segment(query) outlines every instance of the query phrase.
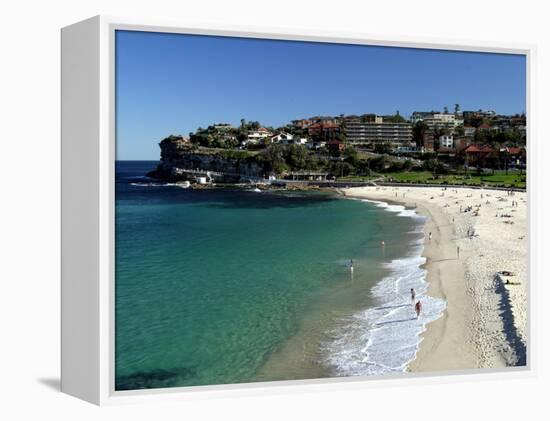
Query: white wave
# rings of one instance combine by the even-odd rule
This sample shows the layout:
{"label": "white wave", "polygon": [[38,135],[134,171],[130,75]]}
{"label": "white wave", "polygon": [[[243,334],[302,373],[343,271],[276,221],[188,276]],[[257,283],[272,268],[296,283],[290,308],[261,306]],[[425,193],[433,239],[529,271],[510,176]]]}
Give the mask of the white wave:
{"label": "white wave", "polygon": [[393,212],[398,214],[398,216],[408,217],[421,218],[425,218],[417,213],[415,209],[409,209],[402,205],[394,204],[389,204],[385,202],[367,199],[357,199],[363,202],[375,204],[377,207],[383,208],[389,212]]}
{"label": "white wave", "polygon": [[179,187],[180,185],[176,183],[167,183],[149,182],[133,182],[129,184],[133,186],[146,187],[161,187],[172,186]]}
{"label": "white wave", "polygon": [[[372,288],[372,295],[380,305],[357,313],[341,321],[338,327],[330,332],[331,340],[324,345],[328,363],[340,376],[361,375],[376,375],[394,372],[404,372],[409,364],[415,357],[422,339],[420,335],[426,330],[426,324],[440,317],[446,306],[446,301],[426,295],[427,288],[426,271],[421,267],[425,262],[425,257],[417,256],[394,260],[389,264],[390,274]],[[416,297],[422,304],[422,312],[417,320],[410,294],[411,287],[415,289]],[[417,247],[416,251],[420,254],[422,247]]]}

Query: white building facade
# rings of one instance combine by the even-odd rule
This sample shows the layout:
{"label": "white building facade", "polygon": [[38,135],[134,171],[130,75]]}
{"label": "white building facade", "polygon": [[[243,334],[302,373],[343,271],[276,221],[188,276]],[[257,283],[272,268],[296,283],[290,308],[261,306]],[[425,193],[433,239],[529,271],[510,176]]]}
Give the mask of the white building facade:
{"label": "white building facade", "polygon": [[256,144],[265,139],[270,137],[272,133],[268,130],[264,128],[258,128],[260,129],[256,130],[249,131],[245,143]]}
{"label": "white building facade", "polygon": [[446,148],[450,149],[454,148],[454,140],[453,135],[443,135],[439,137],[439,144],[441,148]]}

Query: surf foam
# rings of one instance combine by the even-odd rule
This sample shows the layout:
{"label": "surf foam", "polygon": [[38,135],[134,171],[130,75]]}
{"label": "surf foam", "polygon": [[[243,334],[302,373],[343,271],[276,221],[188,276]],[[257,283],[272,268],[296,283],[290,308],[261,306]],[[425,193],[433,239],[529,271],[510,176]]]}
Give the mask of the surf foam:
{"label": "surf foam", "polygon": [[[341,320],[338,327],[330,332],[331,339],[326,346],[328,364],[334,369],[337,375],[345,376],[358,375],[375,375],[406,371],[408,364],[415,359],[421,339],[421,335],[426,329],[426,324],[440,317],[446,307],[446,301],[427,295],[426,270],[421,267],[426,261],[421,255],[424,246],[422,241],[414,245],[412,256],[394,260],[386,265],[391,273],[372,288],[371,293],[378,305]],[[399,205],[389,205],[382,202],[368,201],[402,216],[421,218],[416,212]],[[417,320],[410,294],[411,287],[416,291],[416,299],[422,302],[422,312]]]}

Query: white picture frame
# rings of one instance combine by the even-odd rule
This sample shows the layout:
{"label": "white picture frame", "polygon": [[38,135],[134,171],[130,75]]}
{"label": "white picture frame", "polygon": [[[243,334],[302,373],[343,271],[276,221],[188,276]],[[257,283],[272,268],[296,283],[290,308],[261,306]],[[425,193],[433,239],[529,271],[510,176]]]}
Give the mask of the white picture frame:
{"label": "white picture frame", "polygon": [[[527,81],[528,149],[529,245],[534,244],[536,233],[532,228],[536,222],[534,188],[536,181],[530,178],[537,147],[532,134],[533,75],[535,47],[531,45],[504,45],[482,42],[464,44],[453,40],[440,40],[388,38],[349,33],[319,32],[297,30],[290,32],[269,28],[181,24],[174,22],[97,16],[62,29],[62,314],[62,391],[98,405],[151,401],[179,400],[192,397],[237,396],[275,392],[280,393],[321,390],[325,391],[433,382],[468,381],[496,378],[533,376],[536,372],[534,325],[534,300],[529,299],[529,340],[527,366],[499,370],[489,369],[422,374],[395,375],[380,377],[356,377],[230,385],[220,385],[132,391],[114,391],[114,178],[115,144],[114,74],[115,58],[114,34],[116,30],[130,30],[259,38],[436,49],[525,54],[527,61]],[[536,283],[529,269],[529,297],[535,293]],[[533,266],[533,253],[529,253],[529,268]]]}

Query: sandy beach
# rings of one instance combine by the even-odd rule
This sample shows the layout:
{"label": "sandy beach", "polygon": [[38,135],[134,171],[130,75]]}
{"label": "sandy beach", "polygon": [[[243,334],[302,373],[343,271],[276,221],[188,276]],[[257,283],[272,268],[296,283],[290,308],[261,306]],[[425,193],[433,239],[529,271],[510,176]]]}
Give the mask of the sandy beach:
{"label": "sandy beach", "polygon": [[494,368],[526,364],[527,328],[527,198],[525,192],[513,192],[486,189],[426,187],[374,187],[346,188],[342,194],[352,197],[399,203],[411,208],[416,208],[419,214],[426,216],[424,254],[426,258],[427,280],[429,284],[428,295],[446,300],[448,305],[440,318],[428,324],[415,360],[411,362],[408,369],[413,372],[460,370],[480,368]]}

